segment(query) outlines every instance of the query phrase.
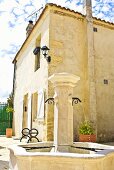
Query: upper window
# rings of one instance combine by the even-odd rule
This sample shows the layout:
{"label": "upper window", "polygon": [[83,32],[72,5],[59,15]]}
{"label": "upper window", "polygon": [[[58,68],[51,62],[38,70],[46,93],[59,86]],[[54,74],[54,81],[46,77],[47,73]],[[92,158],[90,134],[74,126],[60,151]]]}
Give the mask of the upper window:
{"label": "upper window", "polygon": [[39,49],[41,41],[41,36],[39,36],[36,40],[36,46],[38,49],[38,51],[36,55],[35,56],[35,66],[34,71],[37,71],[40,67],[40,47]]}
{"label": "upper window", "polygon": [[108,80],[106,79],[104,79],[104,84],[108,84]]}
{"label": "upper window", "polygon": [[96,32],[97,32],[97,28],[95,27],[93,27],[93,31]]}

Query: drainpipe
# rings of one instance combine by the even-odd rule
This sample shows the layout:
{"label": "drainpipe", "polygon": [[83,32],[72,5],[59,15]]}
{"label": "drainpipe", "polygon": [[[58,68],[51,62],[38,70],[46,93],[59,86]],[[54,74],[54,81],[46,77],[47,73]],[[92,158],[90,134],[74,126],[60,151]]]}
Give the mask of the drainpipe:
{"label": "drainpipe", "polygon": [[[16,84],[15,82],[16,78],[16,67],[17,69],[16,63],[17,61],[16,60],[12,63],[14,63],[14,67],[13,78],[13,90],[12,91],[13,95],[12,93],[13,97],[13,108],[14,106],[14,100],[15,90],[16,86],[15,88]],[[13,120],[12,126],[13,128],[13,135],[15,135],[15,131],[14,118]],[[14,115],[12,116],[14,117]]]}
{"label": "drainpipe", "polygon": [[88,103],[87,103],[89,107],[88,109],[89,115],[88,114],[89,119],[93,122],[94,127],[95,127],[97,133],[97,125],[96,127],[97,121],[96,104],[96,93],[95,76],[95,61],[94,44],[94,40],[93,25],[92,8],[92,1],[90,0],[83,0],[83,9],[85,17],[86,17],[85,22],[86,38],[87,54],[87,59],[86,57],[87,64],[86,69],[87,67],[86,80],[87,82],[86,91],[88,91],[88,97],[86,96],[88,99]]}
{"label": "drainpipe", "polygon": [[16,74],[16,61],[17,63],[16,59],[14,62],[14,66],[13,79],[13,91],[12,89],[13,93],[13,105],[14,103],[14,98],[15,90],[15,86]]}

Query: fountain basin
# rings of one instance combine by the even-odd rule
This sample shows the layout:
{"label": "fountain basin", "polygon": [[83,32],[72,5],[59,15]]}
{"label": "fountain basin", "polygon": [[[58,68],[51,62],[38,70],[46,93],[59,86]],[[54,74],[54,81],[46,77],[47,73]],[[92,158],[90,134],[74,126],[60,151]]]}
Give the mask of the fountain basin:
{"label": "fountain basin", "polygon": [[39,170],[37,169],[44,170],[64,170],[62,169],[69,170],[113,170],[114,168],[114,147],[112,146],[103,145],[95,143],[77,142],[75,143],[71,146],[69,146],[69,152],[54,152],[55,147],[54,149],[53,143],[45,143],[41,142],[41,143],[21,145],[14,145],[9,147],[10,153],[10,169],[13,170],[26,170],[24,169],[31,170]]}

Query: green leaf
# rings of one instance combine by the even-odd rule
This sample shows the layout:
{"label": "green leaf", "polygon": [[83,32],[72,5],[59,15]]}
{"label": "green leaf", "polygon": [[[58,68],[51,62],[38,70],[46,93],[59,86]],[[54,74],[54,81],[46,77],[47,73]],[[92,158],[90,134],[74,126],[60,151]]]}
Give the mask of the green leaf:
{"label": "green leaf", "polygon": [[94,129],[89,121],[85,121],[81,123],[79,127],[79,133],[82,134],[88,135],[93,134],[94,134]]}

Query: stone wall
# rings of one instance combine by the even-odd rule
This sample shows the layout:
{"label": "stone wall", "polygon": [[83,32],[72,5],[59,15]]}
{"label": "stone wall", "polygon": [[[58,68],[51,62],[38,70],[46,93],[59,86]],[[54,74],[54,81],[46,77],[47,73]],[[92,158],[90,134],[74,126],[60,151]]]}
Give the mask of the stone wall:
{"label": "stone wall", "polygon": [[[52,56],[52,60],[49,66],[49,75],[53,75],[51,74],[56,73],[64,72],[71,73],[79,76],[81,80],[78,84],[76,88],[74,88],[74,97],[79,97],[82,101],[84,97],[84,87],[85,89],[83,82],[85,74],[84,72],[85,66],[85,56],[84,56],[86,49],[85,41],[83,17],[80,15],[76,14],[72,14],[72,13],[67,11],[67,12],[61,9],[57,10],[59,9],[53,7],[53,9],[51,9],[50,18],[50,42],[49,40],[50,46],[50,55]],[[78,122],[84,119],[84,105],[80,104],[79,106],[73,106],[74,112],[74,138],[76,141],[76,134]],[[54,95],[53,88],[52,84],[49,81],[49,95],[52,96]],[[50,112],[51,115],[53,115],[53,112]],[[48,119],[49,123],[52,120]]]}
{"label": "stone wall", "polygon": [[94,41],[95,61],[95,71],[96,87],[96,91],[97,111],[97,129],[99,141],[113,141],[114,139],[114,130],[113,132],[114,126],[114,121],[113,123],[114,117],[114,103],[113,105],[114,97],[114,65],[113,67],[114,59],[114,47],[113,49],[114,39],[112,38],[114,35],[114,25],[108,24],[104,24],[100,22],[96,21],[93,26],[97,28],[97,32],[94,32]]}

